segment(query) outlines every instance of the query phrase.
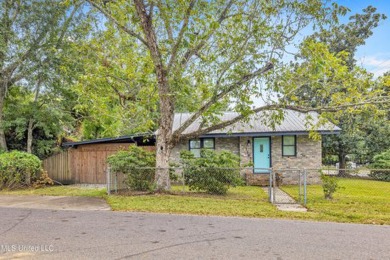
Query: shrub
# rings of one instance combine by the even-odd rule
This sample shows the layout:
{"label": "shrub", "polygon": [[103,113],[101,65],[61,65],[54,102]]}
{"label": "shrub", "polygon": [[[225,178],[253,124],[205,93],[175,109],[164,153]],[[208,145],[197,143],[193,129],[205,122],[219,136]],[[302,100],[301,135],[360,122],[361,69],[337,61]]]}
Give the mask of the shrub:
{"label": "shrub", "polygon": [[31,179],[36,177],[37,173],[41,170],[41,162],[39,158],[34,155],[25,152],[15,151],[10,152],[2,153],[0,155],[0,189],[8,188],[9,189],[20,188],[18,187],[26,186],[31,184]]}
{"label": "shrub", "polygon": [[[373,163],[369,167],[376,170],[371,170],[370,175],[373,178],[379,180],[386,181],[390,181],[390,149],[373,157]],[[388,169],[386,170],[377,170],[379,169]]]}
{"label": "shrub", "polygon": [[321,173],[322,186],[324,193],[324,195],[325,199],[329,199],[329,200],[333,199],[333,195],[340,187],[338,184],[338,180],[337,178],[333,176],[325,175]]}
{"label": "shrub", "polygon": [[32,187],[36,189],[44,187],[48,185],[54,185],[54,181],[49,177],[47,172],[46,171],[42,171],[40,176],[33,181],[32,183]]}
{"label": "shrub", "polygon": [[184,168],[184,176],[186,184],[189,185],[190,190],[205,191],[212,194],[225,194],[230,186],[234,186],[242,184],[242,180],[239,173],[239,157],[227,151],[223,151],[218,153],[213,150],[205,149],[201,151],[201,157],[196,159],[191,152],[187,151],[181,152],[181,157]]}
{"label": "shrub", "polygon": [[120,151],[113,155],[109,156],[107,160],[111,168],[114,173],[122,173],[126,176],[124,181],[128,188],[132,190],[140,191],[144,191],[153,190],[154,186],[155,168],[155,155],[153,152],[149,152],[139,147],[135,146],[130,146],[128,150]]}

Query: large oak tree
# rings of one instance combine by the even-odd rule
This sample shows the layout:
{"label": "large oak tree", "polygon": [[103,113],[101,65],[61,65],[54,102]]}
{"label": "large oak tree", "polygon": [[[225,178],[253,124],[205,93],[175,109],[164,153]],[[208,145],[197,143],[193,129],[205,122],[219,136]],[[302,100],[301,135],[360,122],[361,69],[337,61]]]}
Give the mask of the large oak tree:
{"label": "large oak tree", "polygon": [[[131,36],[131,48],[136,48],[140,54],[151,59],[158,97],[158,106],[159,114],[156,150],[156,183],[159,190],[170,189],[170,182],[168,169],[171,150],[180,140],[200,135],[229,125],[259,111],[287,108],[305,112],[312,111],[335,111],[337,107],[327,107],[315,108],[285,103],[286,99],[274,97],[272,93],[278,92],[277,85],[265,84],[283,65],[284,57],[290,50],[291,46],[301,38],[300,32],[309,25],[318,28],[337,21],[338,13],[345,13],[345,8],[321,0],[305,1],[292,0],[286,1],[275,1],[219,0],[215,1],[197,0],[184,1],[170,0],[119,0],[113,1],[87,0],[91,7],[101,14],[119,30]],[[184,99],[189,104],[193,113],[178,129],[173,129],[174,112]],[[220,121],[217,115],[228,103],[231,109],[240,113],[237,117],[228,121]],[[184,132],[196,120],[201,120],[200,128],[190,133]],[[252,96],[264,99],[264,105],[253,104]],[[340,105],[346,107],[355,106],[349,103]]]}

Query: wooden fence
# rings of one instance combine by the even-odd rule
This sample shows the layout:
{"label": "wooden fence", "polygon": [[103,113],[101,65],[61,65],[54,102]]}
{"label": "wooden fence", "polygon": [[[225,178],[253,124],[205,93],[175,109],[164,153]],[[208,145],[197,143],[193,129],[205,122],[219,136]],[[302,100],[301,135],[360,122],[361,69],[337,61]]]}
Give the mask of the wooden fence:
{"label": "wooden fence", "polygon": [[[63,152],[50,157],[43,161],[43,168],[47,171],[49,176],[54,180],[64,184],[69,184],[73,183],[78,184],[106,184],[107,157],[119,151],[125,149],[134,144],[124,143],[115,143],[111,144],[95,144],[81,145],[76,148],[70,148]],[[156,147],[152,146],[144,146],[144,150],[154,151]]]}
{"label": "wooden fence", "polygon": [[44,169],[52,179],[63,184],[68,184],[73,183],[72,174],[70,170],[69,159],[69,155],[67,150],[66,150],[62,152],[54,155],[44,160],[43,161],[43,167]]}

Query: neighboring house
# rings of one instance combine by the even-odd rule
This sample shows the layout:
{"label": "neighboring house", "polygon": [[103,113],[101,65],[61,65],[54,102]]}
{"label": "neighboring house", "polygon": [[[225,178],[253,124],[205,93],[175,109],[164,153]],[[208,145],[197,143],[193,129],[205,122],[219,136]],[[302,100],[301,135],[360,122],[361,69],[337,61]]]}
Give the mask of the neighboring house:
{"label": "neighboring house", "polygon": [[[184,140],[174,147],[171,156],[171,161],[178,161],[182,150],[189,150],[199,157],[201,149],[227,150],[237,154],[240,158],[241,167],[251,167],[241,170],[242,174],[246,179],[248,185],[267,185],[268,181],[268,168],[272,168],[278,173],[282,175],[284,183],[296,183],[298,179],[290,174],[298,174],[291,169],[317,169],[321,168],[322,160],[322,149],[321,138],[316,140],[309,138],[309,132],[313,131],[317,132],[321,135],[330,134],[336,134],[340,132],[340,128],[330,123],[320,126],[315,127],[319,121],[318,114],[314,113],[309,114],[310,120],[306,120],[307,115],[298,112],[287,110],[283,121],[273,129],[264,123],[266,117],[261,114],[253,115],[246,123],[238,122],[224,129],[214,131],[203,135],[196,139]],[[190,117],[191,113],[177,113],[174,119],[174,129],[176,129]],[[308,178],[308,183],[315,183],[319,182],[319,171],[310,171]],[[200,125],[200,119],[191,125],[183,134],[189,133],[198,129]],[[221,115],[221,120],[225,121],[236,117],[237,113],[228,112]]]}

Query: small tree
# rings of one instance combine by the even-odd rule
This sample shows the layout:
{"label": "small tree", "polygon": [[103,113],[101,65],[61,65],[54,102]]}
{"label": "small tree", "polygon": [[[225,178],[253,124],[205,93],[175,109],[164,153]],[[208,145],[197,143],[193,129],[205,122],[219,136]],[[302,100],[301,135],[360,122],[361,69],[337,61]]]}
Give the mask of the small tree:
{"label": "small tree", "polygon": [[323,174],[322,172],[321,174],[322,186],[323,188],[325,200],[326,199],[330,200],[333,199],[333,195],[340,187],[338,184],[338,180],[336,177]]}
{"label": "small tree", "polygon": [[186,184],[188,184],[191,190],[205,191],[212,194],[226,194],[229,187],[238,185],[242,183],[239,173],[239,157],[228,151],[223,151],[218,153],[213,150],[205,149],[201,151],[201,157],[196,159],[190,151],[184,151],[181,153],[181,157],[184,167],[184,176]]}
{"label": "small tree", "polygon": [[113,155],[109,156],[107,160],[111,168],[114,173],[122,173],[126,175],[125,182],[129,189],[139,191],[144,191],[153,190],[154,186],[155,164],[155,155],[153,152],[149,152],[139,147],[135,146],[130,146],[128,150],[120,151]]}
{"label": "small tree", "polygon": [[[371,170],[370,176],[374,178],[375,179],[386,181],[390,181],[390,149],[386,151],[375,156],[374,157],[374,161],[370,166],[370,168],[375,169],[375,170]],[[378,169],[385,169],[383,170],[377,170]]]}

